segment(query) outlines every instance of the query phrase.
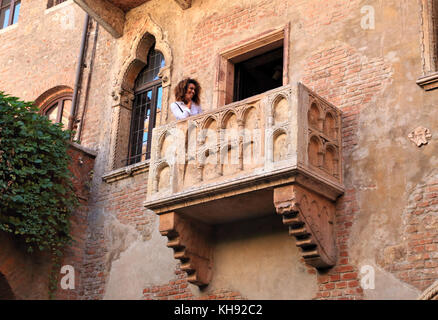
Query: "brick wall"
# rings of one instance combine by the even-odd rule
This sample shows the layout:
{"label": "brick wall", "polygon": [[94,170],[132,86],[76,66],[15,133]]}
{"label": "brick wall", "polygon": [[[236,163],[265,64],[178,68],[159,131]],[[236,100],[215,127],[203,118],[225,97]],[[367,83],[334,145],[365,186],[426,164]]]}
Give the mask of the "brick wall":
{"label": "brick wall", "polygon": [[61,266],[66,265],[72,265],[75,271],[75,290],[63,290],[60,286],[60,282],[58,282],[58,290],[56,294],[56,299],[71,300],[80,299],[84,293],[83,283],[82,278],[84,274],[84,263],[87,223],[89,211],[88,207],[88,203],[90,195],[90,184],[93,173],[94,163],[96,155],[91,151],[87,150],[76,144],[72,144],[67,152],[71,158],[71,162],[69,168],[73,175],[73,186],[76,194],[79,200],[79,206],[75,211],[71,218],[71,235],[74,241],[72,246],[68,247],[64,250],[64,257]]}
{"label": "brick wall", "polygon": [[[142,235],[143,239],[147,240],[150,232],[149,228],[155,214],[147,211],[144,207],[143,204],[147,190],[147,174],[141,173],[117,182],[101,184],[95,205],[105,212],[111,214],[123,224],[134,226],[138,233]],[[117,258],[117,254],[109,250],[111,244],[105,231],[104,226],[93,221],[91,216],[89,228],[93,231],[88,233],[85,261],[86,260],[84,275],[85,299],[102,299],[105,292],[105,285],[108,278],[111,267],[111,262]]]}
{"label": "brick wall", "polygon": [[[343,149],[344,163],[349,164],[348,157],[358,144],[359,118],[360,112],[379,96],[382,91],[391,81],[392,71],[390,65],[386,64],[382,58],[368,59],[360,54],[357,50],[344,44],[326,48],[315,52],[307,58],[304,71],[303,83],[341,109],[343,113],[342,121]],[[344,167],[346,189],[345,194],[337,201],[336,222],[336,239],[338,251],[338,261],[335,267],[325,274],[319,273],[318,281],[320,285],[317,298],[323,299],[327,298],[340,299],[361,299],[363,291],[359,283],[357,266],[352,265],[349,256],[348,242],[351,236],[351,227],[359,212],[359,206],[357,198],[357,190],[350,179],[348,171]]]}
{"label": "brick wall", "polygon": [[[48,299],[48,279],[50,267],[50,256],[45,252],[36,252],[29,254],[26,249],[27,247],[25,243],[19,239],[15,238],[9,234],[0,233],[0,280],[4,288],[6,282],[10,287],[16,299]],[[74,176],[73,183],[75,190],[79,197],[80,204],[76,211],[71,215],[71,234],[74,240],[73,245],[64,249],[64,258],[60,265],[72,265],[75,269],[75,290],[63,290],[59,287],[54,297],[58,299],[77,299],[81,296],[83,291],[80,276],[83,268],[84,246],[86,224],[88,212],[87,205],[89,193],[89,188],[90,174],[94,165],[94,156],[83,150],[78,147],[71,146],[68,151],[72,161],[69,167]]]}
{"label": "brick wall", "polygon": [[245,299],[239,292],[226,289],[219,289],[200,296],[195,296],[190,289],[186,272],[179,270],[179,264],[175,271],[175,279],[170,281],[166,284],[159,286],[153,286],[143,289],[144,300],[240,300]]}
{"label": "brick wall", "polygon": [[35,0],[33,1],[22,1],[18,23],[9,28],[3,29],[0,35],[0,75],[0,87],[2,91],[27,101],[33,101],[48,90],[58,86],[74,87],[75,71],[79,52],[83,22],[84,12],[74,4],[57,6],[47,11],[47,0]]}
{"label": "brick wall", "polygon": [[387,270],[391,272],[397,277],[423,291],[435,282],[438,278],[438,219],[437,215],[438,211],[438,171],[434,169],[424,182],[416,186],[412,191],[409,197],[409,201],[403,213],[403,236],[400,243],[384,248],[380,257],[380,263]]}

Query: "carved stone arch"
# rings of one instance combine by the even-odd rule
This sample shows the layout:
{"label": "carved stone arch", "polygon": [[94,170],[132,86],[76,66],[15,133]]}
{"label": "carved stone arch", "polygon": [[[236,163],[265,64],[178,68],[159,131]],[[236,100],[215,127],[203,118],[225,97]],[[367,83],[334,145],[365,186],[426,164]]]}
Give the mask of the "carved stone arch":
{"label": "carved stone arch", "polygon": [[336,117],[332,112],[328,111],[326,111],[324,117],[323,126],[323,130],[324,134],[333,139],[337,139],[337,135],[338,125],[336,121]]}
{"label": "carved stone arch", "polygon": [[170,45],[161,27],[153,20],[149,14],[142,16],[143,20],[131,42],[128,54],[123,61],[119,71],[114,80],[114,90],[112,94],[115,103],[113,106],[113,119],[111,131],[111,149],[110,154],[109,169],[112,170],[124,165],[123,159],[126,159],[128,151],[126,146],[129,145],[129,130],[131,122],[131,113],[134,96],[133,92],[135,81],[139,73],[147,65],[147,58],[150,48],[155,44],[155,50],[159,51],[163,54],[165,65],[160,71],[159,75],[162,80],[162,105],[160,117],[157,117],[155,126],[159,126],[165,123],[168,118],[168,110],[170,93],[171,77],[171,68],[173,61],[173,57]]}
{"label": "carved stone arch", "polygon": [[323,110],[319,103],[316,99],[312,99],[309,104],[310,106],[308,112],[308,122],[309,126],[310,126],[321,131],[322,129],[323,114],[324,114]]}
{"label": "carved stone arch", "polygon": [[236,118],[236,123],[238,124],[239,117],[236,111],[232,109],[229,109],[224,112],[222,117],[220,118],[220,122],[219,126],[221,129],[225,129],[225,126],[230,117],[231,117],[234,115]]}
{"label": "carved stone arch", "polygon": [[288,138],[287,140],[288,134],[286,130],[282,128],[278,128],[273,132],[272,137],[273,159],[274,162],[281,161],[286,159],[289,153],[289,149],[288,147],[284,145],[288,140]]}
{"label": "carved stone arch", "polygon": [[328,143],[324,146],[323,153],[323,165],[325,170],[330,174],[336,177],[338,177],[339,159],[338,147],[330,143]]}
{"label": "carved stone arch", "polygon": [[[154,186],[155,192],[159,192],[166,189],[171,188],[171,181],[172,177],[171,170],[171,166],[165,161],[164,161],[157,165],[157,166],[155,170],[155,181]],[[162,172],[166,170],[167,169],[166,175],[167,174],[168,175],[167,180],[167,184],[163,182],[164,178],[166,178],[165,174]]]}
{"label": "carved stone arch", "polygon": [[[249,105],[244,107],[241,112],[241,120],[245,128],[248,128],[248,124],[247,119],[249,113],[253,110],[255,111],[256,117],[256,129],[259,129],[260,127],[260,121],[261,119],[260,114],[260,110],[259,106],[253,105]],[[253,121],[252,121],[248,123],[253,123]]]}
{"label": "carved stone arch", "polygon": [[[204,119],[203,120],[200,126],[200,131],[199,140],[199,144],[203,144],[207,143],[207,139],[209,134],[213,128],[210,128],[210,124],[215,123],[215,131],[214,133],[216,138],[216,142],[213,141],[213,143],[217,143],[218,136],[217,136],[219,128],[219,120],[216,115],[210,115]],[[208,141],[210,144],[211,142],[212,141]]]}
{"label": "carved stone arch", "polygon": [[309,137],[308,150],[308,163],[316,167],[320,167],[322,166],[323,148],[323,144],[319,136],[315,134],[311,134]]}
{"label": "carved stone arch", "polygon": [[168,130],[164,130],[160,135],[158,139],[158,145],[159,147],[157,149],[157,159],[164,159],[165,157],[165,151],[162,149],[167,146],[164,145],[165,141],[166,143],[166,139],[170,139],[170,142],[172,142],[173,136]]}
{"label": "carved stone arch", "polygon": [[[120,71],[117,77],[117,86],[122,87],[130,65],[136,60],[145,64],[147,61],[147,54],[154,42],[151,42],[152,36],[155,41],[155,49],[159,51],[163,54],[165,62],[165,67],[161,69],[170,68],[173,62],[173,57],[170,45],[167,40],[160,26],[153,20],[149,14],[143,16],[144,20],[143,22],[137,31],[136,35],[132,41],[130,51],[127,57],[125,58]],[[168,85],[166,81],[163,80],[163,86]],[[168,79],[170,82],[170,71],[169,69]]]}
{"label": "carved stone arch", "polygon": [[215,121],[216,123],[216,127],[219,122],[219,120],[216,115],[210,115],[204,119],[203,120],[200,127],[201,127],[201,130],[206,128],[210,123],[210,122]]}
{"label": "carved stone arch", "polygon": [[[289,107],[291,104],[290,97],[291,96],[284,93],[278,93],[272,100],[272,102],[270,106],[271,110],[271,113],[275,124],[283,123],[289,121],[290,111]],[[284,99],[285,103],[286,104],[280,104]]]}

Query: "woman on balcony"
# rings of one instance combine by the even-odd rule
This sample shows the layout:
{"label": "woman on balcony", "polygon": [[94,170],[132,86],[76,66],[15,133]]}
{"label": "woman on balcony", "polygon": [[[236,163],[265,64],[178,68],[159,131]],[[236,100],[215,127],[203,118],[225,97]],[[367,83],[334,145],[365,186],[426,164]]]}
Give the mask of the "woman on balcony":
{"label": "woman on balcony", "polygon": [[180,81],[175,89],[175,96],[176,102],[171,104],[171,110],[177,120],[181,120],[191,116],[203,113],[200,104],[200,98],[201,88],[196,79],[186,78]]}

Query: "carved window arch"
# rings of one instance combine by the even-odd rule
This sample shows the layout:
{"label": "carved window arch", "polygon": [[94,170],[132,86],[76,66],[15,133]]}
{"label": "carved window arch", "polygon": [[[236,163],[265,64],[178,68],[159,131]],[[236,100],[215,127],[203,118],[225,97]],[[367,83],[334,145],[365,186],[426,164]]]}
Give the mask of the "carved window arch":
{"label": "carved window arch", "polygon": [[139,73],[135,82],[134,93],[134,101],[132,110],[129,146],[129,155],[127,165],[133,164],[150,158],[152,138],[152,131],[161,112],[162,106],[162,97],[163,91],[161,78],[159,76],[159,71],[165,64],[164,55],[153,47],[149,51],[146,67]]}
{"label": "carved window arch", "polygon": [[[134,36],[133,35],[129,52],[124,59],[117,75],[113,88],[112,97],[114,101],[111,132],[111,146],[108,167],[109,170],[119,169],[123,172],[123,167],[135,163],[134,171],[139,173],[148,169],[148,162],[146,158],[146,153],[140,160],[136,159],[129,161],[132,153],[132,144],[130,144],[132,117],[135,117],[133,109],[136,103],[136,94],[142,88],[136,88],[136,80],[139,79],[139,75],[148,65],[148,54],[152,48],[161,53],[165,61],[160,64],[159,68],[155,68],[155,74],[161,81],[162,92],[161,101],[161,110],[155,114],[155,127],[159,126],[167,122],[171,80],[172,53],[168,42],[166,36],[160,26],[153,21],[148,13],[142,17],[142,22]],[[116,174],[119,170],[113,173]]]}

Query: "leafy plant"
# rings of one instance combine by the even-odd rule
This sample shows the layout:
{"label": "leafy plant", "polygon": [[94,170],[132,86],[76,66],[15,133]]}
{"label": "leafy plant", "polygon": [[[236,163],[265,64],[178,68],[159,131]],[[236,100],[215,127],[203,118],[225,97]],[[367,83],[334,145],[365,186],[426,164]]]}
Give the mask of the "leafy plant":
{"label": "leafy plant", "polygon": [[58,261],[62,254],[62,248],[71,243],[72,239],[70,235],[70,215],[78,203],[71,181],[71,174],[68,168],[70,158],[67,153],[68,145],[72,132],[63,129],[61,124],[54,124],[45,116],[38,114],[38,108],[29,102],[24,102],[0,92],[0,230],[11,233],[25,240],[29,251],[40,250],[48,250],[52,253],[53,262]]}

